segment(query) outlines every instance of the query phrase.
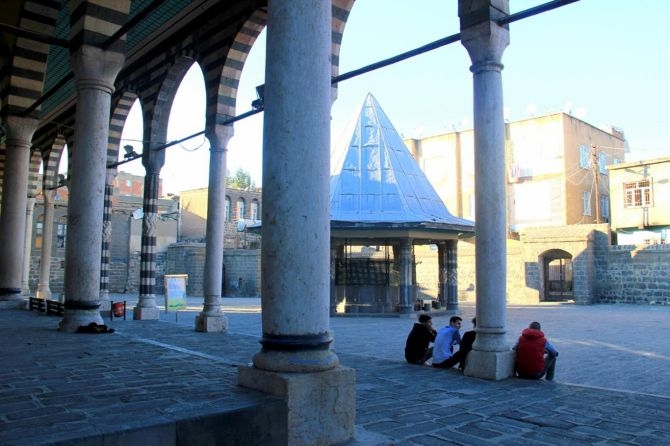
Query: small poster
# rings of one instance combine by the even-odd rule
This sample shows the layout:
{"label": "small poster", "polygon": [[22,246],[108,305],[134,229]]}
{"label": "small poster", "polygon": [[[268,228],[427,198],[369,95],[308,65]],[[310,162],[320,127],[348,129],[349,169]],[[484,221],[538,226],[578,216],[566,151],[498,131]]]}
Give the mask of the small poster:
{"label": "small poster", "polygon": [[186,309],[186,287],[189,275],[185,274],[164,275],[165,289],[165,311],[184,309]]}

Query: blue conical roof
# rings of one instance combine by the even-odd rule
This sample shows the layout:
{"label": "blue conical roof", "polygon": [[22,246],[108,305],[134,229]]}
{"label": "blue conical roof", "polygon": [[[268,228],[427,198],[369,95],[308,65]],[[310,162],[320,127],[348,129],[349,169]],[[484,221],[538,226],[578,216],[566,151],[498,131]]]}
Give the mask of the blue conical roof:
{"label": "blue conical roof", "polygon": [[370,224],[390,223],[429,224],[433,226],[451,226],[454,230],[470,232],[474,230],[473,222],[451,215],[374,97],[369,93],[364,101],[357,119],[350,126],[351,137],[344,140],[344,144],[331,154],[330,206],[331,222]]}

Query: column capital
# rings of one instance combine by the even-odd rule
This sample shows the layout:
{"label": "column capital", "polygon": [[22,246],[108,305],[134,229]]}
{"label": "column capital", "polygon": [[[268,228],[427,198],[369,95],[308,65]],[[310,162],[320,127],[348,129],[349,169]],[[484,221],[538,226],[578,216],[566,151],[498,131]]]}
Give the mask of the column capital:
{"label": "column capital", "polygon": [[231,125],[226,125],[216,124],[211,128],[207,129],[205,135],[210,143],[210,151],[227,151],[227,146],[230,140],[234,135],[234,127]]}
{"label": "column capital", "polygon": [[106,51],[99,48],[87,45],[83,45],[72,53],[70,63],[75,76],[78,89],[84,88],[104,90],[110,94],[114,91],[114,82],[125,61],[124,55],[120,53],[111,51]]}
{"label": "column capital", "polygon": [[500,71],[503,67],[500,63],[504,50],[509,44],[509,31],[507,26],[498,25],[497,20],[509,15],[509,0],[459,0],[459,13],[461,33],[461,42],[468,52],[473,63],[471,71],[475,72],[494,70]]}
{"label": "column capital", "polygon": [[23,146],[30,147],[31,142],[33,135],[37,128],[38,121],[34,118],[15,116],[17,115],[8,115],[4,121],[7,134],[6,147],[10,147]]}

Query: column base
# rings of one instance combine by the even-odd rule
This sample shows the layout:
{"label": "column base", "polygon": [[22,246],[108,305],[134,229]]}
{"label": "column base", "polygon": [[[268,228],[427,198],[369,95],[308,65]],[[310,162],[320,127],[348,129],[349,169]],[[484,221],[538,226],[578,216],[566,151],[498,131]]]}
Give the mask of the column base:
{"label": "column base", "polygon": [[339,359],[335,353],[330,349],[322,350],[282,351],[270,350],[263,349],[254,355],[253,360],[254,366],[262,370],[277,372],[304,373],[313,373],[322,372],[334,369],[339,366]]}
{"label": "column base", "polygon": [[513,350],[505,351],[481,351],[472,349],[468,355],[464,375],[491,380],[499,380],[506,379],[513,376],[515,355]]}
{"label": "column base", "polygon": [[398,308],[400,314],[410,314],[414,313],[414,307],[412,306],[404,306],[400,305]]}
{"label": "column base", "polygon": [[76,332],[80,326],[87,326],[93,322],[100,325],[104,324],[103,320],[98,310],[81,310],[65,309],[63,318],[59,323],[59,331],[70,332]]}
{"label": "column base", "polygon": [[100,312],[103,317],[110,317],[111,315],[111,301],[109,297],[109,293],[107,292],[101,292],[100,295]]}
{"label": "column base", "polygon": [[157,307],[137,307],[137,306],[133,308],[133,320],[158,320],[160,317],[160,309]]}
{"label": "column base", "polygon": [[45,288],[38,288],[36,291],[36,297],[40,299],[51,299],[52,295],[51,290],[47,287]]}
{"label": "column base", "polygon": [[352,439],[354,435],[355,419],[355,369],[339,367],[327,371],[312,373],[284,373],[261,370],[252,366],[239,366],[238,371],[238,385],[271,394],[283,398],[287,407],[287,444],[294,446],[322,446],[339,444]]}
{"label": "column base", "polygon": [[227,330],[227,318],[224,316],[212,316],[204,314],[199,314],[195,320],[195,330],[199,332],[222,332]]}
{"label": "column base", "polygon": [[19,294],[0,294],[0,302],[12,302],[14,303],[19,302],[23,302],[25,299],[25,297]]}

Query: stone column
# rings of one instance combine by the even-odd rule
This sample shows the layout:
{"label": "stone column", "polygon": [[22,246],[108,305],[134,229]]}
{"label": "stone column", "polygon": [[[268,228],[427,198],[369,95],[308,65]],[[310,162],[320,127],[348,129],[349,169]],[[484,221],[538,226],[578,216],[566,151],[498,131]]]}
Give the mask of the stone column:
{"label": "stone column", "polygon": [[4,123],[7,134],[5,148],[4,172],[2,190],[2,200],[0,212],[0,244],[2,251],[0,258],[0,301],[8,301],[20,304],[23,300],[21,293],[27,202],[29,165],[31,141],[37,126],[37,120],[30,118],[25,118],[10,115],[5,118]]}
{"label": "stone column", "polygon": [[339,302],[337,298],[337,285],[336,281],[337,275],[337,268],[339,247],[341,246],[341,242],[339,240],[331,239],[330,250],[330,311],[331,316],[337,313],[337,305]]}
{"label": "stone column", "polygon": [[448,297],[449,289],[448,291],[447,254],[447,246],[446,241],[440,241],[437,243],[438,251],[438,298],[442,308],[447,308]]}
{"label": "stone column", "polygon": [[114,180],[117,173],[116,169],[110,169],[107,173],[106,178],[103,211],[103,220],[101,262],[100,291],[100,309],[102,314],[109,315],[111,311],[111,303],[109,295],[109,275],[110,249],[112,233],[112,213],[113,209],[112,202],[114,187]]}
{"label": "stone column", "polygon": [[472,61],[474,96],[475,195],[476,207],[475,221],[476,239],[476,300],[477,338],[468,359],[465,375],[497,380],[512,376],[514,355],[506,341],[506,243],[505,150],[501,65],[502,55],[509,42],[509,31],[496,23],[497,19],[507,16],[509,11],[509,0],[459,0],[459,14],[461,26],[461,41],[467,50]]}
{"label": "stone column", "polygon": [[331,34],[331,2],[307,0],[270,0],[268,6],[263,163],[263,241],[261,258],[262,278],[262,350],[253,357],[253,366],[239,368],[238,380],[241,385],[265,391],[283,397],[287,405],[287,445],[326,445],[343,443],[352,438],[355,419],[355,370],[340,367],[338,358],[330,348],[332,339],[329,327],[329,254],[330,250],[329,185]]}
{"label": "stone column", "polygon": [[52,295],[50,288],[50,279],[51,261],[53,241],[54,215],[54,204],[55,190],[50,190],[43,187],[44,205],[44,212],[41,255],[39,281],[36,296],[42,299],[49,299]]}
{"label": "stone column", "polygon": [[412,240],[410,239],[402,239],[399,248],[400,284],[400,303],[399,307],[400,313],[409,313],[413,312],[414,298],[413,288],[414,290],[413,275]]}
{"label": "stone column", "polygon": [[32,197],[27,198],[26,213],[25,229],[24,250],[24,262],[23,267],[22,290],[22,295],[26,297],[30,297],[30,288],[29,284],[30,274],[31,253],[33,241],[32,238],[33,214],[36,198]]}
{"label": "stone column", "polygon": [[207,137],[210,142],[210,152],[209,175],[207,219],[207,238],[205,259],[204,290],[204,304],[203,311],[195,318],[196,331],[205,332],[219,332],[227,330],[227,319],[223,313],[221,305],[223,264],[225,209],[225,197],[226,189],[225,184],[227,145],[233,134],[233,126],[216,125],[214,131],[207,132]]}
{"label": "stone column", "polygon": [[[139,300],[133,311],[133,320],[159,320],[160,312],[156,302],[155,289],[156,273],[155,250],[157,242],[156,234],[157,210],[157,205],[160,176],[160,166],[156,166],[154,162],[145,163],[146,172],[144,187],[143,219],[141,249],[140,280]],[[144,152],[151,151],[150,147],[145,146]]]}
{"label": "stone column", "polygon": [[68,239],[66,245],[65,292],[65,314],[59,325],[61,331],[75,331],[80,326],[94,322],[102,324],[102,319],[99,312],[100,274],[104,198],[111,101],[114,80],[123,65],[124,55],[89,46],[82,46],[72,54],[71,63],[75,76],[78,97],[75,118],[74,147],[72,151],[68,209]]}
{"label": "stone column", "polygon": [[447,311],[455,314],[459,312],[458,297],[458,292],[457,249],[458,240],[448,240],[446,243],[446,284],[447,292],[446,307]]}

